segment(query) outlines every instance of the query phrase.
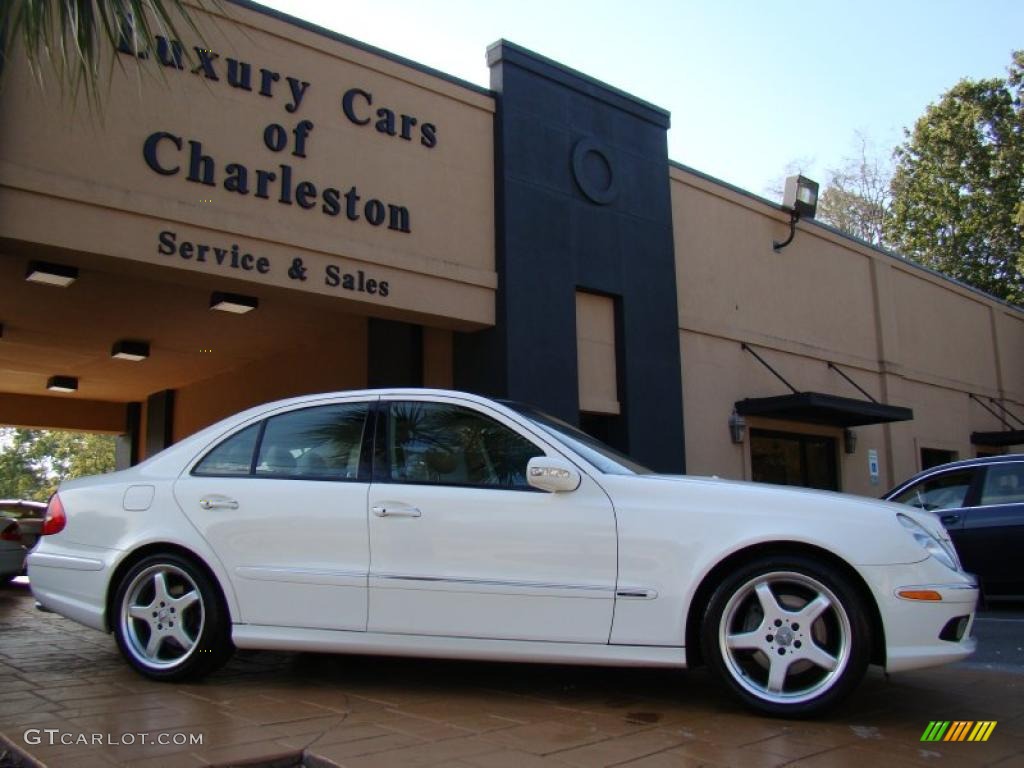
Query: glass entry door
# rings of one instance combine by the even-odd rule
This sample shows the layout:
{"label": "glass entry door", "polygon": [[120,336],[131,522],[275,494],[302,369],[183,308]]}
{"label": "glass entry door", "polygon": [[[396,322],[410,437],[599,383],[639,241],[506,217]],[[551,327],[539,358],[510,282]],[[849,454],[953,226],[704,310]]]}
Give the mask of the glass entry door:
{"label": "glass entry door", "polygon": [[837,440],[832,437],[761,430],[752,429],[750,433],[751,446],[752,480],[759,482],[797,486],[827,490],[840,490],[837,455]]}

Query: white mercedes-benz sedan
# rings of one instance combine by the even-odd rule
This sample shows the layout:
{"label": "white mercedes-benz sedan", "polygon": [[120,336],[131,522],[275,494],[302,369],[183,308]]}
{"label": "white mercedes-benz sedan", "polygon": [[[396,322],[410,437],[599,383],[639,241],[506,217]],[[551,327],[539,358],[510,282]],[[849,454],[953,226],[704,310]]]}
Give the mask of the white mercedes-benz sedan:
{"label": "white mercedes-benz sedan", "polygon": [[963,572],[947,533],[934,514],[852,496],[706,478],[656,475],[576,429],[529,407],[458,392],[412,389],[347,392],[307,396],[258,406],[208,427],[129,470],[63,483],[49,503],[41,542],[28,558],[31,587],[41,606],[102,631],[112,631],[127,661],[150,679],[177,680],[208,673],[224,662],[235,647],[567,663],[679,667],[707,664],[740,699],[762,712],[792,716],[815,713],[843,698],[858,684],[870,662],[898,671],[961,660],[975,649],[970,633],[978,593],[975,579]]}

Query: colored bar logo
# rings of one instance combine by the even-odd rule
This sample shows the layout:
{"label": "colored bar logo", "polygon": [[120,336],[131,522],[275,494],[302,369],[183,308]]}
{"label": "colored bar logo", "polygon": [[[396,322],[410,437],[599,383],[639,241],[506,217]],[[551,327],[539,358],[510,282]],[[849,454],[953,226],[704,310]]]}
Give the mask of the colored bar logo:
{"label": "colored bar logo", "polygon": [[926,728],[920,740],[924,742],[936,742],[940,741],[953,742],[961,742],[966,741],[981,742],[988,741],[998,721],[931,721]]}

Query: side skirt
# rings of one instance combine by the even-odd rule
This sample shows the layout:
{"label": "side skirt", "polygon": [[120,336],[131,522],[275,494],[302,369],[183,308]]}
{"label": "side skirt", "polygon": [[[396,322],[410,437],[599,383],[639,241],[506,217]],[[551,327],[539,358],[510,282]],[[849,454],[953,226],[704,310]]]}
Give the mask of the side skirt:
{"label": "side skirt", "polygon": [[682,668],[686,666],[685,649],[681,647],[633,646],[462,638],[377,633],[237,624],[232,629],[232,638],[238,648],[249,649],[424,657],[435,658],[614,666],[668,667]]}

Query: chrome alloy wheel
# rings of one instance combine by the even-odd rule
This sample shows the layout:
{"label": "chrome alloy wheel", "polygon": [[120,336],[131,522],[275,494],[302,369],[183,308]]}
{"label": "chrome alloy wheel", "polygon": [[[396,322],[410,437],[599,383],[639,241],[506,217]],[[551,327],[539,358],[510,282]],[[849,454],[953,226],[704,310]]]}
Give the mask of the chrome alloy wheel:
{"label": "chrome alloy wheel", "polygon": [[204,626],[206,612],[199,587],[189,574],[177,566],[167,563],[157,563],[139,572],[126,588],[121,604],[120,620],[122,631],[130,652],[140,664],[155,670],[170,669],[183,663],[196,651]]}
{"label": "chrome alloy wheel", "polygon": [[736,683],[758,699],[775,704],[798,704],[825,693],[840,679],[850,660],[852,641],[851,623],[846,609],[834,593],[818,580],[805,574],[789,571],[775,571],[756,576],[736,590],[726,605],[719,622],[718,639],[721,654],[727,670]]}

